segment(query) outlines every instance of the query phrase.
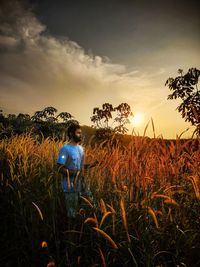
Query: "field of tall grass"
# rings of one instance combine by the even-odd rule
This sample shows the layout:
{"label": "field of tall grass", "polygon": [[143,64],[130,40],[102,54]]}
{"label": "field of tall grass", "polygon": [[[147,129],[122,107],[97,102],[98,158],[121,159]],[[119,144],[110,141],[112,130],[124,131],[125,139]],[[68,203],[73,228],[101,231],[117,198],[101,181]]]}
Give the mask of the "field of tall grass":
{"label": "field of tall grass", "polygon": [[67,219],[64,198],[60,182],[61,177],[57,170],[56,161],[58,153],[64,142],[44,137],[40,142],[29,134],[25,134],[0,141],[0,203],[1,225],[0,229],[1,241],[1,247],[0,266],[94,266],[142,266],[146,267],[155,266],[196,267],[200,265],[200,140],[191,138],[182,143],[179,138],[169,142],[161,138],[139,138],[134,135],[128,145],[124,146],[119,143],[112,144],[112,140],[105,145],[105,142],[92,146],[90,144],[84,145],[86,162],[91,162],[95,159],[99,160],[99,165],[89,170],[84,173],[88,189],[88,194],[81,196],[77,219],[71,222]]}

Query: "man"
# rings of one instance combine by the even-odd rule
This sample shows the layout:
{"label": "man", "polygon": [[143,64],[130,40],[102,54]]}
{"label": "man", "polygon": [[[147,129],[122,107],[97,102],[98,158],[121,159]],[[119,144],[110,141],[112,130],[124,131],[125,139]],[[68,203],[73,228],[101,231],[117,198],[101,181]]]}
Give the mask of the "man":
{"label": "man", "polygon": [[71,124],[68,128],[67,133],[69,140],[69,142],[63,145],[59,152],[58,159],[57,157],[58,170],[62,175],[61,185],[65,194],[66,203],[67,209],[67,213],[68,217],[74,218],[76,217],[78,202],[79,204],[79,194],[81,190],[79,177],[83,178],[82,174],[84,169],[88,169],[94,167],[98,163],[97,159],[93,164],[84,164],[84,152],[83,148],[79,143],[82,139],[82,131],[80,125],[76,124]]}

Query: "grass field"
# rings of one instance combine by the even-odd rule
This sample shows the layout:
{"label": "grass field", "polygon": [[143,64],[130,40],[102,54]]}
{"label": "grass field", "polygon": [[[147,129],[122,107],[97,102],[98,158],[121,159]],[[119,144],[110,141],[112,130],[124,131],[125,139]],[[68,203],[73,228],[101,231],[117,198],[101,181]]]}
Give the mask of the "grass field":
{"label": "grass field", "polygon": [[86,161],[91,162],[96,159],[100,161],[99,165],[84,174],[88,187],[88,194],[82,196],[76,220],[69,222],[66,216],[65,204],[58,171],[56,165],[56,159],[63,142],[48,138],[38,142],[29,133],[0,141],[0,201],[1,225],[0,229],[1,241],[1,247],[0,266],[104,266],[161,266],[188,266],[200,266],[200,139],[190,139],[183,142],[178,138],[173,141],[167,142],[160,138],[138,138],[134,136],[128,145],[124,146],[118,144],[112,147],[112,141],[105,146],[103,142],[95,146],[84,145]]}

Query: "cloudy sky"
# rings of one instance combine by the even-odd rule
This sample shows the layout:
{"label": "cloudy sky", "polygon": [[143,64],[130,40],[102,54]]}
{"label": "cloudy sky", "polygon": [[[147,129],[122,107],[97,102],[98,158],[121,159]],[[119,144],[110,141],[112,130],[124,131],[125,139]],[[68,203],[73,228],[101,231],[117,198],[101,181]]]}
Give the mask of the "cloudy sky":
{"label": "cloudy sky", "polygon": [[[188,128],[187,132],[182,135],[186,138],[190,137],[194,129],[189,123],[185,123],[176,109],[181,100],[166,100],[170,92],[168,87],[164,85],[168,77],[177,77],[177,70],[182,68],[185,73],[192,67],[200,68],[200,56],[199,49],[200,37],[199,0],[172,0],[165,1],[151,0],[84,0],[76,1],[26,0],[22,1],[12,0],[1,0],[0,9],[0,106],[5,114],[12,113],[28,113],[32,116],[35,111],[51,106],[57,108],[59,112],[66,111],[72,114],[81,124],[91,125],[90,119],[94,107],[101,107],[103,103],[108,102],[115,106],[125,102],[129,104],[134,114],[140,114],[141,121],[134,122],[128,126],[130,134],[134,126],[135,131],[142,135],[145,127],[152,117],[157,136],[161,135],[165,138],[174,138]],[[153,132],[150,123],[146,135],[152,137]]]}

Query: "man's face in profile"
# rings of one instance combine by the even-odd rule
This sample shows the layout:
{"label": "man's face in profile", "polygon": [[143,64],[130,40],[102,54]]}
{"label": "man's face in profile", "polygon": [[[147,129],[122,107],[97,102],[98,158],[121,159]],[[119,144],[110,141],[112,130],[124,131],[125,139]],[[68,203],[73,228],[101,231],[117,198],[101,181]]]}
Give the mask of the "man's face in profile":
{"label": "man's face in profile", "polygon": [[79,142],[82,140],[82,130],[80,129],[76,129],[74,137],[73,136],[74,141],[78,143]]}

